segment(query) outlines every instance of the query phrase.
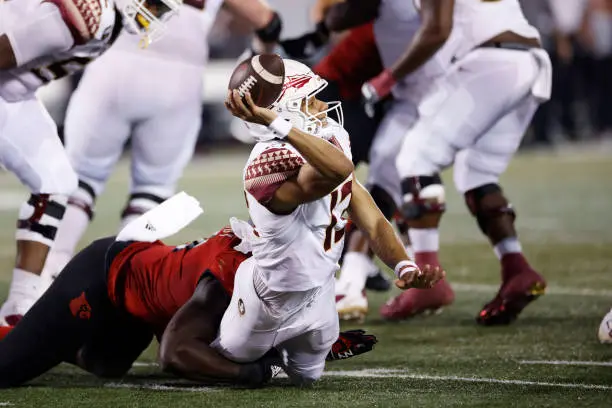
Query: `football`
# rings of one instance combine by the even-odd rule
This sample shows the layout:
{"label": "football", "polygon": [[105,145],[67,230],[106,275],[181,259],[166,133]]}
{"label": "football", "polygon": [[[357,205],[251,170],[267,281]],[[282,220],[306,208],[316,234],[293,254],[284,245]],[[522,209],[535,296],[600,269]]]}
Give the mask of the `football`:
{"label": "football", "polygon": [[246,92],[250,92],[254,102],[258,106],[267,108],[276,101],[281,92],[285,75],[285,68],[282,58],[276,54],[263,54],[256,55],[243,61],[235,68],[230,79],[228,88],[231,90],[237,89],[242,97]]}

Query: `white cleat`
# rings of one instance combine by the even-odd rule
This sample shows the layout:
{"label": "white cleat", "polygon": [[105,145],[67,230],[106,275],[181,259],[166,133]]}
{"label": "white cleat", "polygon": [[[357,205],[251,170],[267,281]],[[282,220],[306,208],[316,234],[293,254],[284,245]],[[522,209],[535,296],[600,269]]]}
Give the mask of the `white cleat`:
{"label": "white cleat", "polygon": [[599,327],[598,334],[599,339],[602,344],[612,344],[612,308],[604,317]]}
{"label": "white cleat", "polygon": [[364,291],[361,292],[342,294],[336,294],[336,307],[340,320],[351,321],[355,321],[362,324],[364,322],[368,312],[368,301]]}
{"label": "white cleat", "polygon": [[37,300],[33,298],[22,298],[18,300],[13,298],[9,298],[0,309],[0,326],[15,326],[33,305]]}

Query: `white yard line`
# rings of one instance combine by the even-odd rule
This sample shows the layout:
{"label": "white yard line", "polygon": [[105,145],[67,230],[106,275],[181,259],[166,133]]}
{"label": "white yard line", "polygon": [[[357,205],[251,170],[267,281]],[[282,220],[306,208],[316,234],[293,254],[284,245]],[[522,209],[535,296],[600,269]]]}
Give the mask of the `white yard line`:
{"label": "white yard line", "polygon": [[11,406],[14,405],[10,402],[0,402],[0,406]]}
{"label": "white yard line", "polygon": [[214,392],[219,390],[218,388],[199,386],[187,386],[183,387],[179,386],[171,386],[159,384],[151,383],[143,383],[139,384],[127,383],[108,383],[104,385],[106,388],[127,389],[154,390],[152,391],[173,391],[196,392]]}
{"label": "white yard line", "polygon": [[383,378],[406,379],[424,380],[433,381],[453,381],[458,382],[489,383],[511,385],[539,386],[563,388],[590,389],[597,390],[612,390],[612,386],[593,384],[571,383],[561,383],[543,382],[523,380],[511,380],[491,378],[448,376],[417,374],[410,374],[403,370],[377,369],[363,369],[365,370],[342,371],[328,371],[323,376],[344,377],[369,378]]}
{"label": "white yard line", "polygon": [[[407,370],[389,369],[381,368],[379,369],[345,370],[337,371],[326,371],[322,376],[327,377],[362,378],[385,378],[449,382],[485,383],[507,385],[532,386],[560,388],[586,389],[593,390],[612,390],[612,385],[589,384],[583,383],[545,382],[515,379],[508,379],[435,375],[421,374],[412,373]],[[117,388],[138,389],[158,391],[210,392],[220,390],[220,388],[209,387],[185,386],[186,387],[165,385],[153,383],[143,383],[139,384],[129,383],[107,383],[104,387],[111,388]],[[287,378],[286,374],[282,373],[275,378]],[[521,362],[520,363],[531,364],[531,362]]]}
{"label": "white yard line", "polygon": [[[592,297],[612,297],[612,290],[605,290],[585,288],[573,288],[553,286],[549,286],[546,290],[546,294],[555,295],[568,295]],[[500,286],[487,284],[475,284],[451,283],[451,285],[455,291],[462,292],[492,293],[497,292]]]}
{"label": "white yard line", "polygon": [[583,361],[576,361],[554,360],[521,360],[518,364],[535,365],[557,365],[580,366],[595,366],[612,367],[612,362]]}
{"label": "white yard line", "polygon": [[141,362],[137,361],[132,364],[133,367],[154,367],[158,366],[158,364],[154,362]]}

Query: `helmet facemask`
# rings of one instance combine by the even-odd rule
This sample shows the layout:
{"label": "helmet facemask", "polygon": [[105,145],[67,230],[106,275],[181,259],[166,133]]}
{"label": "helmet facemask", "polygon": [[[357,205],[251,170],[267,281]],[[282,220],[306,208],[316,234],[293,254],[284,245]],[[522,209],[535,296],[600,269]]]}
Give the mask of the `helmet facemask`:
{"label": "helmet facemask", "polygon": [[141,47],[144,48],[163,37],[166,29],[166,24],[168,20],[179,12],[182,0],[131,0],[122,9],[126,29],[133,34],[141,34],[142,37],[140,43]]}

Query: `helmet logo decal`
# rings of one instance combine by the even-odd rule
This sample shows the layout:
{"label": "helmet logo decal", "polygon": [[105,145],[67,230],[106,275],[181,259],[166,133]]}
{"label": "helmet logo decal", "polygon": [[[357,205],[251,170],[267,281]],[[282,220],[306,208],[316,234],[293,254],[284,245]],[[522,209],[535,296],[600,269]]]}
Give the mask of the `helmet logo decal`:
{"label": "helmet logo decal", "polygon": [[312,76],[305,74],[297,74],[295,75],[291,75],[286,77],[285,83],[283,85],[282,90],[278,98],[279,101],[290,87],[291,88],[299,89],[306,85],[312,78]]}

